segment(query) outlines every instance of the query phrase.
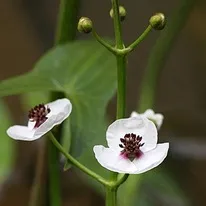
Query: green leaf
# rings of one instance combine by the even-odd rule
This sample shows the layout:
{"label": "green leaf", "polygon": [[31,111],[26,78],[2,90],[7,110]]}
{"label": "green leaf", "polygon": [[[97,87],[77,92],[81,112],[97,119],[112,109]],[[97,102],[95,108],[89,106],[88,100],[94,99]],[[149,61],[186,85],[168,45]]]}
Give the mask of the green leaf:
{"label": "green leaf", "polygon": [[[128,180],[120,189],[120,193],[119,197],[121,204],[121,206],[131,205],[132,206],[140,205],[141,206],[147,206],[151,205],[151,204],[155,206],[162,205],[166,205],[170,206],[174,205],[179,206],[184,206],[188,205],[188,201],[185,196],[179,185],[173,177],[165,170],[157,168],[157,169],[148,172],[140,175],[131,175]],[[131,194],[132,195],[128,198],[124,198],[125,189],[130,190],[131,187],[131,191],[127,191],[127,194]],[[139,178],[139,181],[131,181],[135,179],[133,178]],[[132,185],[132,183],[134,183],[137,185]],[[134,188],[136,188],[135,192]]]}
{"label": "green leaf", "polygon": [[[113,93],[113,89],[116,84],[115,77],[116,73],[114,63],[114,58],[107,50],[97,43],[92,41],[78,41],[73,43],[69,43],[65,45],[59,46],[51,50],[38,61],[33,71],[26,74],[5,80],[0,83],[0,96],[5,96],[36,91],[62,91],[75,99],[79,97],[90,96],[90,98],[106,100],[111,97],[111,93]],[[109,90],[106,93],[105,90]]]}
{"label": "green leaf", "polygon": [[40,103],[45,103],[49,102],[49,92],[42,92],[36,91],[38,92],[30,92],[23,95],[21,95],[22,100],[22,104],[24,108],[25,111],[29,111],[31,108]]}
{"label": "green leaf", "polygon": [[13,148],[13,142],[10,138],[6,133],[6,131],[11,124],[11,119],[10,119],[7,107],[4,105],[3,101],[0,101],[0,114],[1,112],[0,119],[1,124],[0,131],[1,142],[0,147],[0,181],[9,171],[11,166],[13,154],[12,150]]}
{"label": "green leaf", "polygon": [[166,171],[162,169],[156,169],[156,170],[149,172],[145,175],[144,184],[146,188],[146,189],[150,191],[148,193],[153,195],[153,199],[159,200],[159,204],[158,203],[155,205],[159,205],[160,205],[160,201],[163,205],[174,206],[172,205],[180,206],[184,206],[189,205],[188,201],[184,193],[181,189],[180,186],[176,180]]}
{"label": "green leaf", "polygon": [[[92,41],[78,41],[73,43],[69,43],[65,45],[59,46],[51,50],[38,61],[33,71],[24,75],[3,81],[0,84],[0,96],[12,95],[22,93],[29,93],[35,95],[34,90],[42,93],[50,91],[63,91],[73,104],[73,110],[70,119],[71,124],[66,122],[65,128],[69,128],[70,132],[64,133],[64,138],[69,138],[72,134],[71,147],[72,154],[79,157],[85,164],[94,168],[94,170],[106,171],[95,160],[92,148],[95,144],[101,144],[105,143],[105,133],[106,129],[105,114],[105,110],[108,102],[114,94],[116,90],[116,66],[114,56],[103,47],[97,43]],[[35,103],[36,100],[29,101]]]}

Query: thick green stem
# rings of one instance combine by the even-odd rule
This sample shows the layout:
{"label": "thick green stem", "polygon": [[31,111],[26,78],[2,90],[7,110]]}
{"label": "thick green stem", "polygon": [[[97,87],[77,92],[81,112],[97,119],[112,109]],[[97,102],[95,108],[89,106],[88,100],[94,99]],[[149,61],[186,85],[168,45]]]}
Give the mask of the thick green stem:
{"label": "thick green stem", "polygon": [[[57,25],[55,40],[54,46],[55,44],[55,46],[66,43],[66,42],[74,40],[76,35],[77,19],[79,4],[80,0],[61,0],[60,3]],[[59,206],[61,205],[60,190],[60,181],[59,160],[59,155],[58,151],[51,142],[48,142],[50,150],[49,155],[49,175],[50,205]],[[60,92],[51,92],[51,99],[52,101],[57,99],[65,97],[64,93]],[[62,131],[62,125],[58,127],[58,137],[61,137]]]}
{"label": "thick green stem", "polygon": [[116,118],[119,119],[125,117],[126,101],[126,56],[118,56],[116,57],[117,63],[117,77],[118,81],[117,96],[117,109]]}
{"label": "thick green stem", "polygon": [[77,17],[78,13],[79,5],[80,0],[61,0],[60,3],[59,12],[58,16],[56,33],[55,40],[55,45],[63,44],[69,41],[73,41],[75,39],[76,35],[77,21]]}
{"label": "thick green stem", "polygon": [[116,206],[117,204],[117,188],[106,187],[106,198],[105,202],[106,200],[105,205],[108,206]]}
{"label": "thick green stem", "polygon": [[[76,36],[77,26],[77,19],[80,1],[81,0],[61,0],[60,3],[58,16],[57,21],[57,25],[54,44],[55,46],[69,42],[74,40]],[[63,98],[65,95],[61,92],[51,92],[51,100],[55,100],[61,98]]]}
{"label": "thick green stem", "polygon": [[30,199],[29,206],[39,206],[44,205],[44,198],[45,190],[44,192],[45,186],[45,177],[46,173],[45,171],[46,167],[45,163],[46,149],[46,141],[44,140],[42,140],[41,144],[38,148],[37,160],[35,168],[35,175],[31,190],[31,194]]}
{"label": "thick green stem", "polygon": [[123,41],[122,38],[122,34],[121,23],[119,13],[119,0],[112,0],[112,7],[113,11],[114,27],[115,36],[116,48],[119,49],[123,49],[124,47]]}
{"label": "thick green stem", "polygon": [[50,205],[53,206],[61,206],[61,190],[59,177],[60,172],[59,167],[60,169],[59,160],[59,154],[57,148],[55,147],[49,141],[48,146],[48,151],[49,175],[49,195]]}
{"label": "thick green stem", "polygon": [[50,139],[54,145],[59,151],[60,152],[66,157],[64,158],[67,158],[71,163],[72,164],[81,170],[85,173],[94,178],[98,181],[104,185],[109,185],[109,183],[102,177],[86,167],[64,150],[64,149],[61,145],[56,139],[52,133],[51,132],[48,134]]}
{"label": "thick green stem", "polygon": [[[117,69],[117,111],[116,115],[117,119],[122,118],[125,116],[126,98],[126,57],[127,56],[116,53]],[[122,34],[121,23],[119,13],[119,0],[112,0],[112,4],[114,24],[115,40],[116,43],[115,48],[118,49],[124,49],[124,46],[122,38]],[[113,181],[117,181],[117,177],[118,173],[112,172],[111,173],[111,180]]]}

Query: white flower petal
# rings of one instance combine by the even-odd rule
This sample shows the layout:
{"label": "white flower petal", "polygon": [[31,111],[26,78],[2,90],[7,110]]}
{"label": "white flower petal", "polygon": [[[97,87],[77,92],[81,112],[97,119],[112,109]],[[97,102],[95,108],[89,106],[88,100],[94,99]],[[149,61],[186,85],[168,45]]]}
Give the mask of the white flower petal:
{"label": "white flower petal", "polygon": [[30,130],[34,129],[34,127],[36,123],[36,121],[28,121],[28,127]]}
{"label": "white flower petal", "polygon": [[139,114],[137,112],[133,111],[130,116],[133,117],[137,117]]}
{"label": "white flower petal", "polygon": [[57,126],[56,122],[57,124],[56,118],[57,116],[55,115],[50,117],[46,120],[46,121],[37,128],[35,130],[34,136],[39,137],[43,136],[45,134],[51,130],[56,124]]}
{"label": "white flower petal", "polygon": [[158,113],[158,114],[155,115],[156,125],[157,123],[157,128],[160,129],[162,125],[164,118],[164,116],[163,115]]}
{"label": "white flower petal", "polygon": [[155,114],[153,110],[152,109],[148,109],[142,114],[146,116],[144,117],[148,117],[146,118],[154,116]]}
{"label": "white flower petal", "polygon": [[148,120],[148,123],[146,127],[145,132],[146,133],[142,134],[142,139],[141,143],[144,143],[144,145],[140,148],[142,152],[146,152],[151,150],[155,148],[157,144],[158,135],[156,126],[155,125],[152,121]]}
{"label": "white flower petal", "polygon": [[9,127],[9,129],[7,131],[8,136],[9,136],[14,139],[17,140],[31,141],[35,140],[39,138],[38,136],[34,136],[34,134],[35,130],[31,130],[27,127],[25,126],[14,125],[16,126]]}
{"label": "white flower petal", "polygon": [[164,117],[163,115],[159,113],[155,113],[152,109],[147,109],[144,113],[140,114],[138,114],[138,113],[134,111],[131,113],[131,117],[138,117],[136,116],[140,115],[147,118],[155,123],[158,129],[159,130],[163,122]]}
{"label": "white flower petal", "polygon": [[169,143],[164,143],[162,144],[157,144],[157,147],[154,149],[150,151],[145,153],[138,159],[133,160],[133,164],[134,163],[136,167],[136,172],[135,170],[134,174],[138,174],[143,173],[156,167],[163,162],[163,161],[166,157],[168,152],[169,147]]}
{"label": "white flower petal", "polygon": [[141,143],[144,143],[144,146],[142,147],[142,151],[145,152],[155,148],[157,143],[157,130],[153,122],[152,122],[146,118],[140,115],[135,116],[137,117],[132,117],[125,119],[121,119],[117,120],[110,125],[107,130],[106,135],[107,142],[109,147],[118,152],[122,150],[119,146],[120,142],[120,138],[124,138],[125,134],[132,133],[143,137],[141,138],[143,138]]}
{"label": "white flower petal", "polygon": [[98,162],[105,168],[111,171],[112,171],[120,173],[126,173],[131,174],[135,172],[136,168],[134,164],[129,160],[121,156],[120,153],[118,153],[115,151],[109,148],[105,148],[105,147],[101,145],[98,145],[94,146],[93,150],[95,154],[95,156]]}
{"label": "white flower petal", "polygon": [[14,139],[24,140],[29,141],[35,140],[39,138],[45,134],[49,131],[55,126],[62,123],[70,114],[72,109],[72,105],[70,101],[68,99],[64,98],[65,99],[60,99],[53,102],[47,104],[51,111],[48,113],[47,117],[48,119],[42,124],[37,128],[34,128],[36,122],[28,121],[28,125],[27,127],[23,126],[18,126],[18,125],[10,127],[7,131],[7,134]]}
{"label": "white flower petal", "polygon": [[48,119],[42,124],[37,128],[36,127],[34,136],[42,136],[52,129],[53,127],[62,123],[70,114],[72,109],[72,105],[70,101],[67,99],[59,99],[61,100],[57,100],[46,105],[51,109],[51,112],[47,115]]}
{"label": "white flower petal", "polygon": [[153,113],[155,112],[151,109],[149,109],[145,111],[142,115],[147,118],[151,120],[156,124],[158,129],[160,129],[161,126],[163,122],[164,116],[162,114],[158,113]]}
{"label": "white flower petal", "polygon": [[49,112],[47,116],[48,117],[55,115],[59,115],[59,113],[61,113],[61,117],[63,117],[63,119],[59,117],[57,117],[58,122],[59,121],[63,121],[64,119],[66,119],[70,114],[72,109],[72,105],[70,101],[68,99],[64,98],[63,99],[59,99],[50,103],[46,104],[46,106],[48,106],[51,110],[50,114]]}

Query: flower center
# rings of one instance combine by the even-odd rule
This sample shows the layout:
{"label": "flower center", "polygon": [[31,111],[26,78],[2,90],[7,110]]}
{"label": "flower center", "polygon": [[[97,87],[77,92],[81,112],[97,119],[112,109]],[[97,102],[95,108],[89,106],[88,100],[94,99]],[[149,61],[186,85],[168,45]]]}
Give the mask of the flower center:
{"label": "flower center", "polygon": [[132,133],[130,135],[130,133],[123,136],[125,137],[120,139],[120,140],[122,144],[119,144],[120,148],[124,148],[123,149],[121,152],[122,155],[127,158],[131,160],[131,161],[136,158],[139,158],[142,154],[141,150],[140,149],[144,144],[145,143],[140,143],[142,139],[142,137],[138,135],[138,136]]}
{"label": "flower center", "polygon": [[29,121],[36,121],[34,128],[37,128],[38,127],[48,119],[47,117],[46,117],[49,112],[51,111],[49,107],[47,107],[43,104],[40,104],[36,106],[30,110],[28,115],[29,119]]}

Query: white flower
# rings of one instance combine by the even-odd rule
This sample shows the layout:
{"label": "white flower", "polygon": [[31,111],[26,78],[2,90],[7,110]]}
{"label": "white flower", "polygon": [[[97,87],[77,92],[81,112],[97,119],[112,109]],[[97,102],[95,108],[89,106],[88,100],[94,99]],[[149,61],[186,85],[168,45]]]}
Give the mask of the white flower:
{"label": "white flower", "polygon": [[[163,122],[164,116],[162,114],[158,113],[153,113],[155,112],[151,109],[147,109],[144,113],[140,114],[141,115],[145,117],[154,122],[158,129],[159,130]],[[131,117],[135,117],[139,115],[137,112],[133,111],[131,114]]]}
{"label": "white flower", "polygon": [[72,109],[72,105],[70,101],[68,99],[64,98],[65,99],[60,99],[45,105],[43,104],[39,104],[29,111],[29,117],[28,126],[24,126],[16,125],[11,127],[7,130],[7,134],[12,138],[17,140],[32,141],[38,139],[49,131],[56,125],[58,125],[62,123],[70,114]]}
{"label": "white flower", "polygon": [[154,168],[163,162],[163,161],[167,155],[169,147],[169,143],[157,144],[157,129],[153,122],[149,120],[145,117],[141,115],[136,115],[136,117],[132,117],[125,119],[121,119],[117,120],[111,124],[108,128],[106,133],[106,137],[108,145],[108,149],[101,145],[96,145],[93,149],[97,160],[101,165],[109,170],[120,173],[139,174],[145,172]]}

